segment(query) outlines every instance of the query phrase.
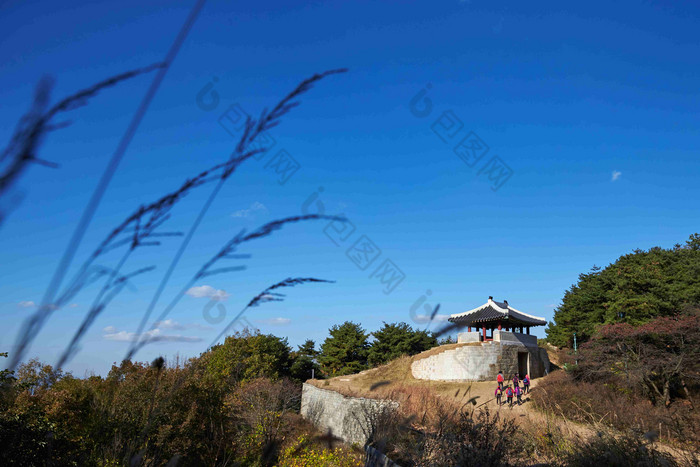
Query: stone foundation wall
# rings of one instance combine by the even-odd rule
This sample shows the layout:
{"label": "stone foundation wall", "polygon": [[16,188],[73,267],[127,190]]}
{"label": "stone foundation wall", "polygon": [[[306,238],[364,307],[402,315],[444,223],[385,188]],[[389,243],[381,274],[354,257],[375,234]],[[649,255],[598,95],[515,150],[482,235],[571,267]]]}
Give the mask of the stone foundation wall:
{"label": "stone foundation wall", "polygon": [[505,343],[490,341],[483,343],[466,345],[439,353],[413,362],[411,367],[412,375],[418,379],[441,381],[480,381],[495,380],[499,371],[503,371],[504,376],[508,377],[518,372],[518,353],[525,353],[529,354],[529,373],[531,378],[542,377],[549,368],[549,361],[545,350],[537,347],[523,345],[516,342]]}
{"label": "stone foundation wall", "polygon": [[301,415],[312,423],[323,432],[330,430],[333,435],[351,444],[355,443],[363,447],[373,432],[373,422],[387,410],[395,410],[398,406],[398,402],[344,396],[332,390],[327,390],[305,383],[302,388]]}

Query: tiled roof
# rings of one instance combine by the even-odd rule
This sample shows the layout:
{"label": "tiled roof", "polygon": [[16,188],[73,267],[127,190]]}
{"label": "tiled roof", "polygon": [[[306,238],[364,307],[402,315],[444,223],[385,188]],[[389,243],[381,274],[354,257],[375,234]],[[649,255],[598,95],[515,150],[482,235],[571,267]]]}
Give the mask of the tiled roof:
{"label": "tiled roof", "polygon": [[488,302],[481,306],[465,312],[451,315],[448,321],[456,323],[460,323],[467,325],[474,323],[483,323],[500,320],[508,322],[514,325],[537,326],[546,324],[546,319],[530,315],[517,310],[508,305],[507,302],[498,302],[489,298]]}

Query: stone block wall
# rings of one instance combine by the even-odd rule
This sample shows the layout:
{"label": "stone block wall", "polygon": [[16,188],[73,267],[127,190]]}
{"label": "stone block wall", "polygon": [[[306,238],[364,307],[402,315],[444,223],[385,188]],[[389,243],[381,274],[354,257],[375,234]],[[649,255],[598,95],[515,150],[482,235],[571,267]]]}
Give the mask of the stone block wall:
{"label": "stone block wall", "polygon": [[301,415],[312,423],[323,432],[330,430],[333,435],[351,444],[355,443],[363,447],[373,433],[373,425],[380,416],[387,411],[394,410],[398,407],[398,403],[393,401],[362,398],[344,396],[332,390],[321,389],[305,382],[302,389]]}

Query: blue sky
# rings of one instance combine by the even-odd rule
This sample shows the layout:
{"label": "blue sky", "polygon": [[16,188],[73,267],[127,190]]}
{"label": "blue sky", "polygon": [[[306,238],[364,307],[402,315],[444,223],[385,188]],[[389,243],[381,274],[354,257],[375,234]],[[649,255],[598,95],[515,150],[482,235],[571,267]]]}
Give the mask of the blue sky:
{"label": "blue sky", "polygon": [[[286,302],[267,304],[246,314],[247,321],[265,332],[286,336],[294,346],[309,338],[322,342],[330,326],[351,319],[374,331],[385,321],[413,321],[409,311],[421,297],[447,315],[478,306],[491,294],[526,312],[550,319],[564,291],[594,264],[603,266],[635,248],[670,247],[698,230],[699,71],[698,7],[690,2],[673,6],[660,2],[589,2],[583,5],[472,2],[208,2],[175,61],[114,178],[79,251],[76,264],[133,209],[177,187],[187,177],[226,158],[236,141],[218,122],[231,107],[255,114],[276,102],[305,77],[330,68],[349,67],[350,72],[321,81],[270,135],[276,144],[262,161],[250,160],[223,188],[175,273],[157,311],[220,246],[242,228],[250,229],[273,219],[322,209],[327,214],[345,214],[353,224],[345,241],[331,241],[327,222],[298,224],[240,250],[251,255],[246,271],[207,278],[176,307],[158,332],[175,340],[143,348],[138,359],[198,355],[223,327],[202,317],[207,293],[218,293],[230,319],[258,291],[288,276],[311,276],[338,281],[334,284],[305,285],[290,290]],[[45,74],[55,77],[54,100],[121,71],[161,61],[193,2],[8,2],[0,15],[0,139],[6,143],[19,116],[27,109],[36,83]],[[88,198],[152,76],[143,76],[107,91],[68,116],[73,125],[49,136],[40,155],[61,165],[57,170],[33,165],[13,192],[11,215],[0,231],[0,351],[11,351],[20,324],[35,308]],[[68,368],[79,376],[92,371],[102,374],[121,356],[178,243],[171,238],[160,247],[140,250],[126,270],[154,264],[157,270],[139,278],[95,322]],[[54,312],[29,354],[54,363],[97,291],[88,287],[70,307]],[[205,186],[180,204],[168,226],[175,231],[188,227],[210,190]],[[381,252],[364,271],[349,259],[346,251],[368,238]],[[490,149],[480,159],[461,160],[454,150],[472,131]],[[375,272],[389,261],[406,276],[388,295]],[[282,185],[271,161],[282,149],[300,166]],[[500,179],[488,170],[497,162],[509,167]],[[104,258],[103,265],[112,266],[117,255]]]}

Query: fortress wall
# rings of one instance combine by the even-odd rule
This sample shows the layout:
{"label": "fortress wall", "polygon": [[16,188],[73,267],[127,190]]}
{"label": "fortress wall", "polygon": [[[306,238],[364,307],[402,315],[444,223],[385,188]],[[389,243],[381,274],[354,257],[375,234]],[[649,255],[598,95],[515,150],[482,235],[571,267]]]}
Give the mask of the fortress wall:
{"label": "fortress wall", "polygon": [[518,373],[518,353],[529,353],[530,371],[530,378],[542,377],[549,368],[549,361],[545,350],[537,347],[523,345],[517,342],[511,342],[505,343],[490,341],[477,345],[467,345],[439,353],[413,362],[411,367],[412,375],[417,379],[440,381],[476,381],[495,380],[500,369],[506,377]]}
{"label": "fortress wall", "polygon": [[501,353],[501,344],[493,342],[477,345],[469,345],[450,350],[413,362],[411,368],[413,376],[418,379],[447,381],[478,380],[495,378],[498,372]]}
{"label": "fortress wall", "polygon": [[356,443],[363,447],[372,433],[372,426],[377,417],[387,410],[393,410],[398,407],[398,403],[393,401],[370,399],[344,396],[337,392],[318,388],[310,384],[303,383],[300,414],[312,423],[320,430],[326,432],[330,430],[333,435],[342,439],[346,442],[351,444]]}

